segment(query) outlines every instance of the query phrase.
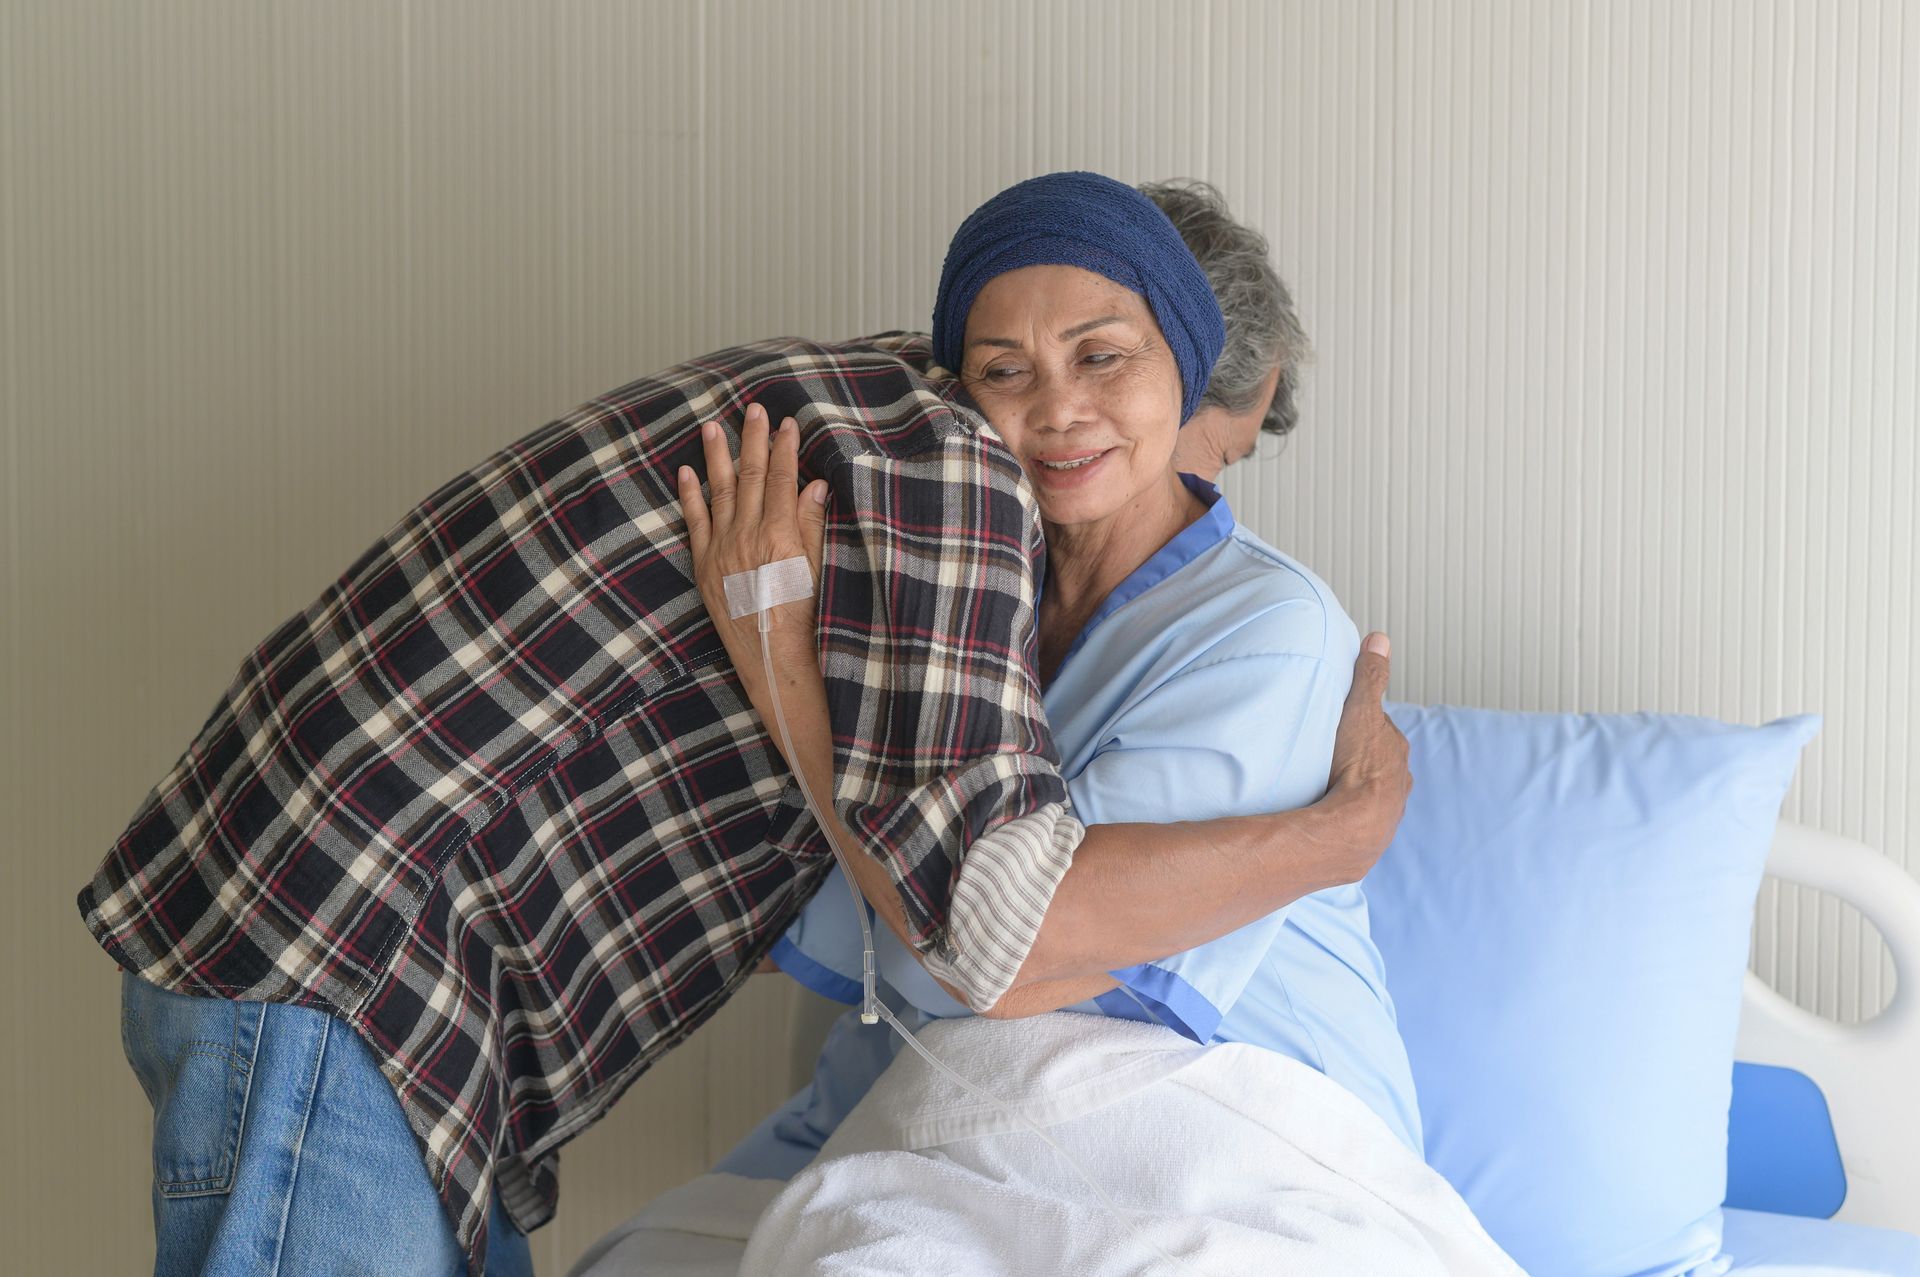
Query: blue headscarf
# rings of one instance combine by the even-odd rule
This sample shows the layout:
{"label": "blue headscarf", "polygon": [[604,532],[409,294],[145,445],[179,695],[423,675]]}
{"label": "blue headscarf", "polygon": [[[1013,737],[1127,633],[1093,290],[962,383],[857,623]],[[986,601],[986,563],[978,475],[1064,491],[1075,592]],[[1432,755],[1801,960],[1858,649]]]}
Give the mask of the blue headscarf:
{"label": "blue headscarf", "polygon": [[1195,412],[1226,338],[1222,314],[1207,277],[1170,220],[1148,197],[1129,186],[1099,174],[1081,171],[1038,176],[1006,189],[975,210],[954,235],[945,258],[934,311],[932,334],[934,358],[949,370],[960,370],[967,317],[983,286],[1002,273],[1033,265],[1070,265],[1099,274],[1143,296],[1177,362],[1183,387],[1181,425]]}

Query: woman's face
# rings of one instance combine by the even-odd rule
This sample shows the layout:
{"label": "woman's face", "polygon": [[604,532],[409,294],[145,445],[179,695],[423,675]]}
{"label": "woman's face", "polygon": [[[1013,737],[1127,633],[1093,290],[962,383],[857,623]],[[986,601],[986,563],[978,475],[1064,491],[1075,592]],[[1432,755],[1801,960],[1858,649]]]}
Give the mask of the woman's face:
{"label": "woman's face", "polygon": [[1017,268],[995,278],[978,294],[967,320],[961,373],[964,386],[1023,465],[1036,491],[1043,519],[1054,525],[1090,524],[1113,517],[1169,480],[1183,397],[1178,368],[1143,297],[1101,275],[1068,265]]}

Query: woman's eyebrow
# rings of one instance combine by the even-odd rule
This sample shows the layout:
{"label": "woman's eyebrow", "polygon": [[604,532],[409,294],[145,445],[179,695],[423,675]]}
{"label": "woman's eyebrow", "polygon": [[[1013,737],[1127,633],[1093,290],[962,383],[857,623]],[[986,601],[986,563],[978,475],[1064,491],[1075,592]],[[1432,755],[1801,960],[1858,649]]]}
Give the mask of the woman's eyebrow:
{"label": "woman's eyebrow", "polygon": [[[1058,340],[1065,341],[1070,340],[1102,326],[1125,321],[1125,317],[1120,315],[1107,315],[1078,325],[1060,334]],[[1019,342],[1006,338],[982,337],[975,339],[968,343],[969,348],[976,346],[991,346],[1012,349],[1019,349]]]}
{"label": "woman's eyebrow", "polygon": [[1118,315],[1109,315],[1080,324],[1059,335],[1059,339],[1063,341],[1073,339],[1094,329],[1112,323],[1124,322],[1125,317]]}

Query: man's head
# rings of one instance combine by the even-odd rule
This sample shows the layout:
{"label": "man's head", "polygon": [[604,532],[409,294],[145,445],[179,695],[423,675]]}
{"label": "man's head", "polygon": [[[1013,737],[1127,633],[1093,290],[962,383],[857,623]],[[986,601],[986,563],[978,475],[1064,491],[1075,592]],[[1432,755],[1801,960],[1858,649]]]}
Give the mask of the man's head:
{"label": "man's head", "polygon": [[1271,265],[1264,236],[1232,218],[1218,190],[1203,181],[1177,179],[1138,187],[1168,216],[1207,275],[1225,320],[1226,340],[1198,408],[1181,431],[1174,461],[1178,468],[1214,481],[1226,466],[1252,452],[1261,433],[1284,436],[1298,423],[1295,397],[1300,367],[1311,351],[1288,290]]}

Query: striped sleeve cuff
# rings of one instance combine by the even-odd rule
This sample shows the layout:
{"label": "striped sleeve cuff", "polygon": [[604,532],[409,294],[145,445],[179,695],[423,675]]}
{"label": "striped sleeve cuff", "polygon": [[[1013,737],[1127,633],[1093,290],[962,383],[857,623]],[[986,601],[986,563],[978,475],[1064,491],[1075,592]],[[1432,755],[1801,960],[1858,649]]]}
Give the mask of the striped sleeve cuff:
{"label": "striped sleeve cuff", "polygon": [[945,946],[921,956],[928,970],[959,992],[972,1010],[985,1011],[1007,993],[1032,947],[1051,899],[1086,831],[1064,803],[1051,803],[1000,825],[968,844],[953,886]]}

